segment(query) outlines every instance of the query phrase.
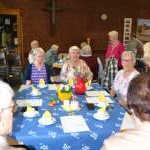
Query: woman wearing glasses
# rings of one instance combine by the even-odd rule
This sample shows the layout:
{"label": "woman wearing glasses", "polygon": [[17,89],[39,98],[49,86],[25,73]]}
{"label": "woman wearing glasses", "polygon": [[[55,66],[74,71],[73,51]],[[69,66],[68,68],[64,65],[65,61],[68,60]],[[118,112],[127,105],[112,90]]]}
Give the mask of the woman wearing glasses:
{"label": "woman wearing glasses", "polygon": [[126,106],[127,104],[127,90],[130,82],[133,78],[139,74],[139,73],[134,67],[136,59],[134,53],[131,51],[124,51],[122,54],[121,58],[122,62],[123,69],[118,72],[113,83],[110,93],[111,96],[115,96],[116,94],[116,98],[121,105]]}
{"label": "woman wearing glasses", "polygon": [[106,140],[105,140],[103,148],[100,150],[148,150],[150,146],[150,141],[149,143],[150,135],[150,89],[150,73],[141,73],[141,74],[134,78],[130,83],[127,96],[127,102],[129,109],[133,112],[133,116],[136,123],[136,124],[135,128],[131,129],[128,129],[124,131],[117,133]]}

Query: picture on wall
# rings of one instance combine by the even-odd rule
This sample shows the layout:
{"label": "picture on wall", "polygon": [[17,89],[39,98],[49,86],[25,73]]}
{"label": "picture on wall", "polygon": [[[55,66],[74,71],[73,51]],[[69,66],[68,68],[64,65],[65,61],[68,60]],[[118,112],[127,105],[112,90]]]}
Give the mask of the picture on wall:
{"label": "picture on wall", "polygon": [[150,19],[138,19],[137,22],[137,34],[138,38],[142,41],[150,41]]}

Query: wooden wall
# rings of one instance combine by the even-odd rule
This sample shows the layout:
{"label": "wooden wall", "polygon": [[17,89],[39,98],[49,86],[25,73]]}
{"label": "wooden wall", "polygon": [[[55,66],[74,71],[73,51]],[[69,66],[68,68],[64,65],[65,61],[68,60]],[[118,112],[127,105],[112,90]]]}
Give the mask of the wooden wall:
{"label": "wooden wall", "polygon": [[[133,31],[136,32],[136,24],[137,18],[150,18],[150,11],[149,7],[150,5],[150,1],[148,0],[139,1],[135,0],[90,0],[56,0],[56,7],[61,9],[56,12],[56,22],[55,27],[51,24],[52,17],[51,13],[45,10],[47,4],[52,1],[50,0],[6,0],[3,2],[7,8],[18,8],[22,10],[23,24],[23,42],[24,54],[26,58],[30,49],[30,43],[33,39],[37,39],[42,47],[46,50],[49,49],[52,43],[58,43],[60,46],[60,51],[68,51],[68,48],[72,45],[77,45],[79,46],[81,42],[85,41],[87,37],[91,37],[91,44],[94,51],[94,54],[99,55],[103,55],[103,51],[106,47],[107,41],[107,33],[111,30],[119,30],[119,37],[122,42],[123,32],[124,17],[129,17],[133,18]],[[101,15],[104,13],[108,15],[108,19],[105,21],[101,21]],[[54,30],[55,29],[55,34],[53,28]]]}

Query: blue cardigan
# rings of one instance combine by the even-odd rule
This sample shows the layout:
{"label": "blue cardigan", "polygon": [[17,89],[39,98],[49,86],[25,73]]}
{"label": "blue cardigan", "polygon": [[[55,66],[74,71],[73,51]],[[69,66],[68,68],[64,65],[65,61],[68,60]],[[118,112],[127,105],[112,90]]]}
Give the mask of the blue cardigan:
{"label": "blue cardigan", "polygon": [[[28,64],[26,69],[25,72],[23,80],[24,85],[25,84],[27,80],[31,80],[31,74],[32,68],[32,64]],[[49,66],[46,64],[45,64],[47,76],[47,80],[49,84],[50,82],[51,84],[50,77],[52,73],[51,68],[50,70],[50,66]]]}

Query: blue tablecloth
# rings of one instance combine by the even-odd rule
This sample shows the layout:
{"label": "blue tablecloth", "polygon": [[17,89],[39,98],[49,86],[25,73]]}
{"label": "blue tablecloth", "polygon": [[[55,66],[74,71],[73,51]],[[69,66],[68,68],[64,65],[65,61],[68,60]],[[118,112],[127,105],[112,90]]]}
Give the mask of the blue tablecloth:
{"label": "blue tablecloth", "polygon": [[[22,142],[26,145],[30,145],[35,147],[38,150],[99,150],[103,143],[104,139],[105,139],[111,135],[119,131],[123,120],[125,111],[115,102],[111,105],[115,108],[113,109],[109,109],[108,112],[110,116],[109,120],[101,121],[97,120],[93,118],[93,114],[97,112],[98,107],[94,110],[87,110],[86,105],[85,95],[81,95],[77,97],[82,107],[83,108],[79,111],[75,111],[73,115],[82,115],[86,121],[86,122],[89,127],[90,131],[87,132],[71,133],[64,134],[63,131],[60,120],[60,117],[63,116],[70,115],[70,113],[65,111],[60,107],[61,103],[59,101],[55,91],[48,90],[48,88],[47,88],[39,90],[43,94],[37,97],[43,99],[43,106],[38,108],[38,110],[40,114],[40,116],[33,118],[24,118],[20,109],[15,113],[14,118],[14,124],[13,133],[10,135],[18,141]],[[49,110],[53,113],[53,117],[56,119],[56,123],[48,126],[40,125],[38,122],[38,120],[42,115],[45,110]],[[31,88],[27,89],[17,93],[15,97],[15,99],[27,99],[31,98],[35,99],[35,97],[30,97]],[[55,97],[58,101],[56,107],[50,107],[46,104],[49,102],[51,96]],[[100,85],[96,84],[91,85],[93,86],[95,90],[100,89]]]}

